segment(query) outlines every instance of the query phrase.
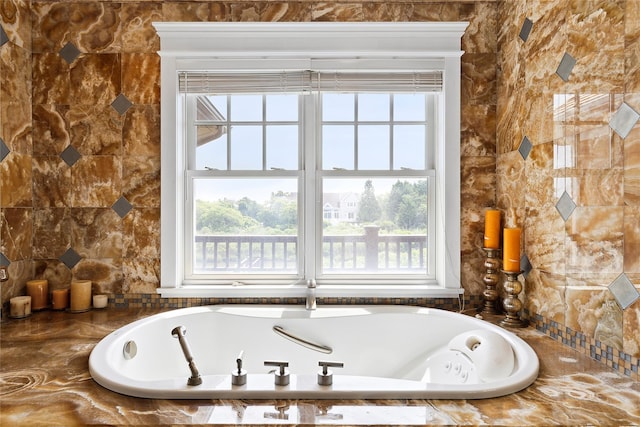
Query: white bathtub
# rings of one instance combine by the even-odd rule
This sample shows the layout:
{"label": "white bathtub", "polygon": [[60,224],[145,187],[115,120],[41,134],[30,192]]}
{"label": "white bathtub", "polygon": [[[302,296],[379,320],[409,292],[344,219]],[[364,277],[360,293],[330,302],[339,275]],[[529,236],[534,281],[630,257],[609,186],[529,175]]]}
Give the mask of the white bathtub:
{"label": "white bathtub", "polygon": [[[392,399],[415,398],[444,399],[474,399],[495,397],[519,391],[530,385],[537,377],[539,364],[537,356],[527,343],[506,330],[476,318],[437,309],[402,306],[321,306],[312,312],[297,306],[221,305],[180,309],[151,316],[131,323],[113,332],[100,341],[92,351],[89,361],[90,372],[95,381],[113,391],[135,397],[181,399],[267,399],[282,398],[305,399]],[[187,385],[191,372],[178,340],[171,333],[176,326],[183,326],[187,331],[185,335],[202,381],[201,385]],[[289,385],[275,385],[274,367],[264,366],[266,360],[289,362],[290,380]],[[329,368],[334,372],[332,385],[318,385],[319,361],[343,362],[344,368]],[[274,325],[313,343],[330,347],[331,353],[321,353],[284,337],[273,331]],[[243,350],[242,368],[247,371],[246,385],[232,385],[231,374],[237,371],[237,358]]]}

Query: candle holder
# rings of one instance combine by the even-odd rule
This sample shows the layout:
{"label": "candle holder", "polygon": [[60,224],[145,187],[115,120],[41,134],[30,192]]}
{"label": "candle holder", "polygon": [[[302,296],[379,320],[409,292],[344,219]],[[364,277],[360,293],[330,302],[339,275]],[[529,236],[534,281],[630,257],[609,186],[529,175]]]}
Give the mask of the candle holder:
{"label": "candle holder", "polygon": [[525,320],[521,319],[519,313],[522,308],[522,303],[518,298],[519,293],[522,291],[522,285],[518,280],[518,276],[524,272],[522,271],[509,271],[501,270],[507,276],[507,280],[504,284],[504,288],[508,296],[503,301],[503,306],[507,314],[505,318],[500,323],[500,325],[507,327],[519,328],[527,326],[527,322]]}
{"label": "candle holder", "polygon": [[484,264],[486,271],[483,277],[483,281],[486,287],[483,292],[484,300],[484,306],[480,314],[493,315],[498,314],[498,310],[496,308],[496,302],[499,296],[496,287],[499,279],[498,274],[500,262],[497,256],[500,250],[497,248],[483,248],[487,255]]}

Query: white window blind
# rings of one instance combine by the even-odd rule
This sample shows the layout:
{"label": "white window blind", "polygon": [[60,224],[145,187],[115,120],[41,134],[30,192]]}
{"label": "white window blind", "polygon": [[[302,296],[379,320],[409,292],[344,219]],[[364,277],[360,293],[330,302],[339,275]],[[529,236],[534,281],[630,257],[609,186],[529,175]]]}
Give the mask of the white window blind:
{"label": "white window blind", "polygon": [[307,70],[295,71],[241,73],[229,72],[183,71],[179,73],[179,89],[180,93],[223,94],[252,93],[271,93],[294,92],[302,93],[317,90],[335,92],[386,92],[390,93],[441,92],[443,85],[442,71],[412,72],[363,72],[359,71],[349,72],[316,72]]}

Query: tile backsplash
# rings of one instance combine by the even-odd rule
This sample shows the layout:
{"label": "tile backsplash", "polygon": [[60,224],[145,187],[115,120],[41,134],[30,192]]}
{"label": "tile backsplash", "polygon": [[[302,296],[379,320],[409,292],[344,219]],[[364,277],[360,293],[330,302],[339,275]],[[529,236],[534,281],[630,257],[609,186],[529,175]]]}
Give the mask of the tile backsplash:
{"label": "tile backsplash", "polygon": [[[104,1],[4,0],[0,11],[0,259],[8,261],[9,281],[1,283],[2,303],[24,292],[25,281],[34,277],[48,278],[51,288],[67,286],[71,279],[91,279],[96,293],[151,296],[159,285],[160,175],[160,78],[159,43],[152,21],[467,21],[471,22],[463,38],[461,151],[462,207],[461,281],[467,295],[477,299],[483,294],[483,212],[488,206],[501,209],[507,225],[523,227],[522,251],[530,265],[521,296],[527,311],[537,323],[561,325],[636,358],[640,355],[640,303],[628,286],[640,288],[640,125],[634,118],[640,107],[640,2],[636,0],[569,1],[523,0],[497,1],[334,2]],[[623,309],[615,292],[632,301]]]}

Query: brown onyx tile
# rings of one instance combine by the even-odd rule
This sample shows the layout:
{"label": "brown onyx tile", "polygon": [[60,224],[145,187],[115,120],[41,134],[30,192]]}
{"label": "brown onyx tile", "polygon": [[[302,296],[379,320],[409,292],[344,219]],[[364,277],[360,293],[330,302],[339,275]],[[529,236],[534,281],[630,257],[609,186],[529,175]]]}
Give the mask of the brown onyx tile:
{"label": "brown onyx tile", "polygon": [[44,157],[34,157],[32,162],[33,172],[33,183],[34,207],[66,207],[70,206],[71,185],[71,171],[68,165],[58,156],[48,156]]}
{"label": "brown onyx tile", "polygon": [[111,207],[120,196],[121,180],[121,161],[114,156],[84,156],[72,167],[71,174],[72,191],[71,196],[71,206],[76,207]]}
{"label": "brown onyx tile", "polygon": [[91,259],[83,258],[73,269],[73,276],[74,280],[92,280],[92,291],[94,294],[101,293],[122,293],[123,285],[123,277],[122,260],[106,258],[100,259]]}
{"label": "brown onyx tile", "polygon": [[122,146],[122,138],[123,118],[109,105],[84,105],[75,105],[70,108],[67,115],[70,131],[69,129],[71,145],[82,155],[101,155],[120,154]]}
{"label": "brown onyx tile", "polygon": [[527,117],[523,113],[527,107],[525,95],[518,84],[510,86],[508,82],[505,84],[500,84],[498,88],[498,96],[500,100],[496,107],[496,148],[498,154],[507,153],[517,149],[524,135],[524,117]]}
{"label": "brown onyx tile", "polygon": [[17,0],[4,0],[0,7],[0,20],[2,23],[2,27],[11,43],[22,48],[30,48],[31,44],[31,31],[30,4],[26,2]]}
{"label": "brown onyx tile", "polygon": [[[8,267],[8,273],[9,277],[8,281],[2,283],[1,290],[1,298],[3,305],[8,302],[12,297],[26,294],[25,283],[33,278],[33,261],[29,259],[27,260],[23,260],[13,261]],[[5,314],[8,313],[8,306],[6,311],[3,310]],[[4,361],[3,359],[3,373],[4,371]]]}
{"label": "brown onyx tile", "polygon": [[6,146],[12,151],[27,154],[32,153],[33,147],[32,141],[33,141],[30,99],[24,99],[17,102],[6,102],[0,101],[0,123],[2,123],[2,128],[0,134]]}
{"label": "brown onyx tile", "polygon": [[478,2],[472,5],[461,5],[460,16],[460,21],[468,21],[469,25],[462,39],[462,48],[465,52],[484,53],[493,53],[497,52],[497,10],[498,8],[497,3],[483,2]]}
{"label": "brown onyx tile", "polygon": [[572,166],[579,169],[607,169],[613,166],[612,131],[608,124],[580,124],[573,126],[567,126],[567,135],[573,143],[573,148],[572,150],[575,154],[575,164]]}
{"label": "brown onyx tile", "polygon": [[1,74],[0,97],[4,102],[11,102],[15,103],[22,102],[28,102],[31,98],[31,53],[26,49],[7,42],[0,50],[0,70]]}
{"label": "brown onyx tile", "polygon": [[32,209],[28,208],[4,208],[0,213],[0,252],[11,261],[17,261],[31,258],[32,254],[32,248],[31,244],[33,225]]}
{"label": "brown onyx tile", "polygon": [[109,106],[121,91],[121,65],[119,55],[115,54],[88,54],[80,57],[72,64],[70,72],[70,104],[82,104]]}
{"label": "brown onyx tile", "polygon": [[122,184],[123,196],[135,207],[160,207],[160,157],[127,156],[123,159]]}
{"label": "brown onyx tile", "polygon": [[59,155],[70,143],[69,125],[67,116],[69,109],[69,105],[45,105],[39,104],[33,106],[33,118],[32,116],[34,142],[33,147],[33,154],[36,156],[50,156]]}
{"label": "brown onyx tile", "polygon": [[495,156],[496,152],[496,137],[495,133],[496,125],[496,107],[491,105],[462,105],[460,129],[462,142],[461,151],[461,156]]}
{"label": "brown onyx tile", "polygon": [[127,258],[159,258],[160,254],[160,213],[159,208],[153,208],[141,209],[135,208],[128,213],[123,219],[123,256]]}
{"label": "brown onyx tile", "polygon": [[411,3],[392,3],[372,2],[363,4],[363,19],[367,22],[404,22],[411,21],[414,14],[415,4]]}
{"label": "brown onyx tile", "polygon": [[625,93],[640,93],[640,2],[636,1],[627,1],[625,5],[625,87]]}
{"label": "brown onyx tile", "polygon": [[460,20],[460,9],[462,6],[459,2],[438,1],[429,3],[417,2],[413,2],[413,12],[410,19],[412,21],[433,21],[437,22],[442,21],[456,21]]}
{"label": "brown onyx tile", "polygon": [[640,206],[626,206],[624,209],[624,273],[640,273]]}
{"label": "brown onyx tile", "polygon": [[461,258],[461,267],[460,278],[462,286],[466,293],[473,295],[480,295],[485,288],[485,285],[482,279],[485,272],[484,267],[483,268],[485,257],[478,255],[463,255]]}
{"label": "brown onyx tile", "polygon": [[622,273],[624,229],[623,224],[623,207],[577,207],[566,223],[566,240],[565,244],[567,261],[567,273]]}
{"label": "brown onyx tile", "polygon": [[566,190],[578,206],[621,206],[624,204],[623,195],[623,184],[624,182],[623,171],[619,169],[603,169],[601,170],[585,170],[571,171],[567,172],[565,181],[566,185]]}
{"label": "brown onyx tile", "polygon": [[561,324],[565,324],[565,279],[563,275],[552,273],[543,269],[534,268],[528,275],[525,282],[524,291],[526,295],[525,304],[529,311],[543,316],[547,319],[552,320]]}
{"label": "brown onyx tile", "polygon": [[208,21],[210,8],[208,2],[190,2],[162,1],[162,13],[164,21],[173,22],[195,22]]}
{"label": "brown onyx tile", "polygon": [[146,293],[151,294],[155,293],[160,284],[160,259],[138,258],[129,258],[123,260],[123,292],[134,293]]}
{"label": "brown onyx tile", "polygon": [[311,3],[307,2],[284,2],[277,1],[273,2],[267,2],[262,10],[260,15],[261,21],[270,22],[275,22],[279,21],[286,22],[307,22],[311,21]]}
{"label": "brown onyx tile", "polygon": [[43,53],[41,54],[33,53],[33,104],[69,104],[70,88],[70,68],[66,61],[57,53]]}
{"label": "brown onyx tile", "polygon": [[496,177],[494,172],[496,159],[492,156],[474,156],[472,157],[463,157],[461,163],[461,180],[464,184],[461,189],[461,200],[463,206],[475,205],[480,206],[492,206],[495,202],[495,183]]}
{"label": "brown onyx tile", "polygon": [[71,244],[71,224],[68,208],[48,208],[46,209],[34,209],[34,215],[33,238],[33,255],[35,259],[57,259],[64,254]]}
{"label": "brown onyx tile", "polygon": [[637,124],[625,139],[623,144],[624,150],[624,196],[625,204],[631,206],[640,206],[640,124]]}
{"label": "brown onyx tile", "polygon": [[562,218],[558,213],[555,206],[547,206],[538,208],[528,208],[526,213],[525,224],[524,244],[525,252],[530,261],[531,265],[536,269],[555,275],[559,275],[564,274],[565,270],[564,243],[564,234],[565,224]]}
{"label": "brown onyx tile", "polygon": [[260,15],[266,3],[260,2],[250,3],[252,2],[238,2],[230,4],[229,13],[229,19],[234,22],[251,22],[260,21]]}
{"label": "brown onyx tile", "polygon": [[69,288],[72,278],[72,273],[66,265],[57,259],[41,259],[35,261],[34,272],[35,270],[35,277],[47,279],[49,284],[49,290]]}
{"label": "brown onyx tile", "polygon": [[[566,28],[569,52],[577,61],[569,79],[568,86],[573,90],[609,91],[622,90],[624,85],[624,4],[617,1],[597,1],[571,0],[568,9]],[[602,43],[606,33],[606,43]]]}
{"label": "brown onyx tile", "polygon": [[576,93],[574,96],[576,108],[576,112],[575,119],[580,122],[585,121],[595,121],[608,124],[612,114],[618,109],[623,101],[623,95],[614,93]]}
{"label": "brown onyx tile", "polygon": [[496,87],[496,53],[465,53],[462,57],[462,74],[461,101],[464,104],[481,105],[496,105],[497,96]]}
{"label": "brown onyx tile", "polygon": [[622,311],[606,287],[590,286],[568,286],[566,290],[567,306],[566,325],[575,331],[580,331],[615,349],[622,349]]}
{"label": "brown onyx tile", "polygon": [[525,195],[526,205],[533,207],[540,207],[544,206],[555,205],[554,182],[554,178],[552,172],[553,168],[554,144],[551,142],[533,146],[527,158],[525,168],[527,187],[528,189]]}
{"label": "brown onyx tile", "polygon": [[71,228],[71,247],[80,255],[84,258],[120,258],[123,252],[122,225],[122,219],[110,208],[74,208],[70,210]]}
{"label": "brown onyx tile", "polygon": [[[484,211],[488,208],[483,206],[470,206],[472,207],[463,206],[461,210],[461,254],[466,255],[485,256],[485,252],[481,249],[484,243]],[[479,270],[482,270],[483,266],[480,266]],[[491,205],[487,207],[494,207]]]}
{"label": "brown onyx tile", "polygon": [[115,51],[119,49],[119,44],[116,38],[118,34],[120,4],[113,2],[63,2],[41,3],[37,2],[33,4],[32,12],[34,27],[33,48],[34,52],[58,52],[66,43],[70,42],[82,52],[94,52]]}
{"label": "brown onyx tile", "polygon": [[209,3],[209,21],[216,22],[221,22],[230,21],[231,19],[230,4],[224,2],[217,1]]}
{"label": "brown onyx tile", "polygon": [[0,207],[28,207],[32,205],[32,185],[31,156],[14,152],[10,152],[0,163]]}
{"label": "brown onyx tile", "polygon": [[351,21],[363,21],[363,9],[361,3],[339,3],[320,2],[312,4],[312,21],[342,21],[346,22]]}
{"label": "brown onyx tile", "polygon": [[549,125],[554,122],[553,94],[549,92],[532,89],[534,90],[527,90],[526,97],[528,106],[527,108],[528,112],[524,126],[524,133],[533,144],[540,144],[552,141],[554,137],[554,127]]}
{"label": "brown onyx tile", "polygon": [[124,154],[129,155],[139,156],[157,156],[160,152],[160,117],[159,106],[155,105],[139,106],[141,105],[135,105],[126,112],[126,114],[123,132]]}
{"label": "brown onyx tile", "polygon": [[162,3],[152,2],[145,3],[123,3],[121,13],[122,45],[122,52],[140,52],[153,53],[158,51],[160,46],[159,38],[151,22],[162,21]]}
{"label": "brown onyx tile", "polygon": [[122,93],[134,104],[160,104],[160,58],[158,54],[154,53],[149,54],[145,53],[122,53]]}
{"label": "brown onyx tile", "polygon": [[525,177],[525,164],[519,152],[513,151],[498,157],[496,171],[496,184],[498,199],[497,205],[503,207],[508,208],[523,207],[524,205],[526,192],[524,187],[526,182]]}
{"label": "brown onyx tile", "polygon": [[[622,349],[625,353],[637,358],[640,358],[640,334],[638,334],[638,325],[640,325],[640,299],[626,309],[623,313],[623,347]],[[639,284],[636,284],[636,288],[638,288]]]}

